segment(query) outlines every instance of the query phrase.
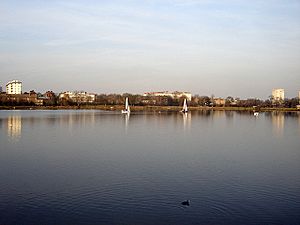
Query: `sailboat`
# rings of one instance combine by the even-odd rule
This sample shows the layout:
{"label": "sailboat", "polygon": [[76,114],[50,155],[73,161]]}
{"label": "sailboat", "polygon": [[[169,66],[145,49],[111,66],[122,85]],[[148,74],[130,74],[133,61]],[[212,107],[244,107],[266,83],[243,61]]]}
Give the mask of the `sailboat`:
{"label": "sailboat", "polygon": [[184,99],[183,107],[181,111],[183,113],[187,113],[188,112],[187,101],[188,100]]}
{"label": "sailboat", "polygon": [[126,97],[125,104],[125,109],[123,110],[122,111],[123,114],[129,114],[130,112],[130,108],[128,102],[128,97]]}

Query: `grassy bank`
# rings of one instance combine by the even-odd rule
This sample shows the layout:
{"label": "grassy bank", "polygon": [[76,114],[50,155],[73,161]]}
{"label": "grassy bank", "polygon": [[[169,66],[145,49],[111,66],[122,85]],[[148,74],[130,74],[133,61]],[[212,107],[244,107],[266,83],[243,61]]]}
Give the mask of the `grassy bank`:
{"label": "grassy bank", "polygon": [[[82,105],[80,106],[0,106],[0,110],[76,110],[85,109],[90,110],[94,109],[99,110],[116,111],[120,111],[122,110],[124,106],[122,105]],[[131,106],[131,111],[180,111],[182,107],[176,106]],[[191,111],[212,110],[231,111],[253,111],[253,107],[207,107],[200,106],[196,107],[189,107],[190,112]],[[261,108],[257,111],[285,111],[289,112],[292,111],[300,111],[295,108]]]}

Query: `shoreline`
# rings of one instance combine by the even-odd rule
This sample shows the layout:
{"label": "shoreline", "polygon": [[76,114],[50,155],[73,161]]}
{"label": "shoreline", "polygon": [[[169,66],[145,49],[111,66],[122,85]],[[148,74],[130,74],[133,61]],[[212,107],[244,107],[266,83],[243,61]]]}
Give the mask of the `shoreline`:
{"label": "shoreline", "polygon": [[[95,110],[116,111],[120,111],[125,107],[122,105],[83,105],[81,106],[0,106],[0,111],[3,110]],[[300,110],[296,108],[263,108],[255,109],[251,107],[214,107],[198,106],[194,107],[193,106],[189,107],[189,111],[205,111],[209,110],[224,111],[257,111],[262,112],[275,111],[292,112],[296,112]],[[183,108],[179,106],[130,106],[131,111],[167,111],[174,112],[179,111]]]}

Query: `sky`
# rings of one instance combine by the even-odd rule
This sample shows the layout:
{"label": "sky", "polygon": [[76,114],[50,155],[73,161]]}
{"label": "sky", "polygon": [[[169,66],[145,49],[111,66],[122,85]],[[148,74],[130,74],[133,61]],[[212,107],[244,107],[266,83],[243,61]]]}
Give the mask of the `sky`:
{"label": "sky", "polygon": [[9,80],[18,79],[22,81],[24,91],[34,90],[40,92],[51,90],[55,92],[78,90],[96,93],[142,93],[152,91],[189,91],[195,94],[222,97],[258,98],[267,99],[271,94],[272,88],[284,88],[287,97],[296,97],[300,88],[300,0],[294,0],[167,0],[51,0],[18,0],[0,0],[0,86],[4,87]]}

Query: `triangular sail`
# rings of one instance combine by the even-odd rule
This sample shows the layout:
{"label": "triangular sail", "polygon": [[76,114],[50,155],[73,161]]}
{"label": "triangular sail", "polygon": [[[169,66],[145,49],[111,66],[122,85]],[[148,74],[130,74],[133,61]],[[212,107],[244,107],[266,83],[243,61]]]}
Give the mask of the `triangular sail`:
{"label": "triangular sail", "polygon": [[128,98],[126,98],[126,106],[125,110],[128,112],[130,112],[130,106],[129,108]]}
{"label": "triangular sail", "polygon": [[125,109],[121,111],[123,112],[121,113],[130,113],[130,109],[128,101],[128,97],[126,97],[125,104]]}
{"label": "triangular sail", "polygon": [[126,110],[128,110],[129,107],[128,102],[128,98],[126,96],[125,109]]}
{"label": "triangular sail", "polygon": [[185,98],[184,101],[182,112],[188,112],[187,102]]}

